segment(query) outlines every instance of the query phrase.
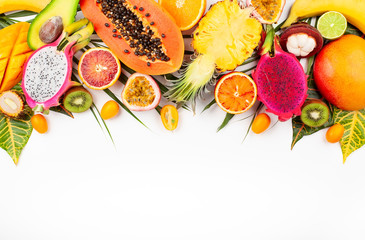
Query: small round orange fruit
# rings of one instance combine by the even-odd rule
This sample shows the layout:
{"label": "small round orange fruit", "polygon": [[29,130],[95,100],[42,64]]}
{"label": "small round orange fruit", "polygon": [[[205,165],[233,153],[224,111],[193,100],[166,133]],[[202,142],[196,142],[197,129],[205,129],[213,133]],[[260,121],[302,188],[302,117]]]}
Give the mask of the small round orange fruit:
{"label": "small round orange fruit", "polygon": [[164,126],[167,130],[172,131],[176,129],[178,124],[178,119],[179,117],[178,112],[175,106],[171,105],[165,105],[161,110],[161,114],[160,112],[162,122]]}
{"label": "small round orange fruit", "polygon": [[259,134],[265,131],[270,126],[271,120],[269,116],[265,113],[260,113],[262,114],[257,115],[252,124],[252,126],[251,128],[254,133]]}
{"label": "small round orange fruit", "polygon": [[48,130],[48,126],[47,121],[44,116],[40,114],[35,114],[31,119],[31,123],[34,129],[41,134],[43,134],[47,132]]}
{"label": "small round orange fruit", "polygon": [[106,102],[103,106],[101,110],[101,117],[105,120],[115,117],[118,114],[119,110],[119,106],[117,102],[112,100]]}
{"label": "small round orange fruit", "polygon": [[340,141],[343,136],[345,128],[340,124],[338,123],[332,126],[327,130],[326,137],[327,141],[331,143],[335,143],[339,141]]}
{"label": "small round orange fruit", "polygon": [[341,109],[351,111],[365,109],[365,40],[360,37],[353,35],[345,35],[340,38],[326,45],[320,52],[316,58],[314,66],[314,76],[315,82],[321,94],[331,103]]}

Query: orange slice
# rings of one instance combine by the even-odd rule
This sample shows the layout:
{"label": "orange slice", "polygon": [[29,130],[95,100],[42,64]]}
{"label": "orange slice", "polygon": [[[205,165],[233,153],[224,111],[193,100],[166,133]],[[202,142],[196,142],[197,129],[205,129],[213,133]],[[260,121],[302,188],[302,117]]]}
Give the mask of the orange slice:
{"label": "orange slice", "polygon": [[241,72],[232,72],[225,75],[220,79],[216,85],[215,90],[215,99],[219,107],[223,110],[231,114],[239,114],[244,112],[248,110],[252,107],[256,100],[257,96],[257,88],[255,83],[252,78],[245,74]]}
{"label": "orange slice", "polygon": [[206,7],[206,0],[158,0],[159,4],[172,15],[181,31],[188,30],[195,26],[199,21],[203,15],[205,11]]}
{"label": "orange slice", "polygon": [[78,72],[81,79],[87,87],[97,90],[105,89],[111,87],[118,79],[120,75],[121,71],[121,67],[119,59],[107,48],[92,48],[85,52],[80,59],[78,67]]}

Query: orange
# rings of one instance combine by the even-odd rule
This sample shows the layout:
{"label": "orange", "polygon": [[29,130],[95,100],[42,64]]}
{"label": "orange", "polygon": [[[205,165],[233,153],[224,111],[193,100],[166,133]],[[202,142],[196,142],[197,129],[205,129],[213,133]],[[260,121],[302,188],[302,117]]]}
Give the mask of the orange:
{"label": "orange", "polygon": [[195,26],[199,21],[203,15],[205,11],[206,7],[206,0],[158,0],[159,4],[172,15],[181,31],[188,30]]}
{"label": "orange", "polygon": [[225,75],[220,79],[216,85],[215,90],[215,99],[219,107],[223,110],[229,113],[234,114],[239,114],[244,112],[251,108],[255,102],[257,97],[257,87],[252,78],[245,74],[241,72],[232,72]]}
{"label": "orange", "polygon": [[115,117],[118,114],[119,110],[119,106],[117,102],[112,100],[106,102],[103,106],[100,113],[101,117],[105,120]]}
{"label": "orange", "polygon": [[365,40],[355,35],[345,35],[340,38],[326,45],[317,56],[314,66],[314,76],[315,82],[321,94],[331,103],[341,109],[350,111],[364,109],[365,107]]}
{"label": "orange", "polygon": [[78,67],[78,72],[81,79],[87,87],[92,89],[99,90],[105,89],[111,87],[118,79],[120,75],[121,71],[121,67],[119,59],[107,48],[92,48],[85,52],[80,59]]}
{"label": "orange", "polygon": [[37,114],[31,117],[31,123],[34,129],[41,134],[43,134],[47,132],[48,130],[48,126],[46,118],[42,115],[41,114]]}
{"label": "orange", "polygon": [[265,131],[269,126],[271,122],[271,120],[269,116],[265,113],[259,113],[261,114],[257,115],[252,124],[252,126],[251,128],[254,133],[259,134]]}
{"label": "orange", "polygon": [[335,143],[339,141],[340,141],[343,136],[345,130],[343,126],[340,124],[338,123],[332,126],[328,129],[326,134],[326,138],[329,143]]}

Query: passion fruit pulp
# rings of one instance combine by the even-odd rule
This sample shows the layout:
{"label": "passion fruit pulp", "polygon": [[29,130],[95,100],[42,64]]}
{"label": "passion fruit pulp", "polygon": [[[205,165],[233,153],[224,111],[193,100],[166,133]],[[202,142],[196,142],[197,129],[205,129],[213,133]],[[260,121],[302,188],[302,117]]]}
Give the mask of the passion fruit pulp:
{"label": "passion fruit pulp", "polygon": [[134,73],[129,77],[127,82],[122,92],[122,101],[127,107],[129,109],[133,111],[145,111],[153,109],[159,104],[161,97],[161,93],[159,88],[157,84],[151,76],[143,74],[138,73]]}
{"label": "passion fruit pulp", "polygon": [[253,14],[261,23],[266,24],[271,24],[276,23],[279,19],[281,15],[286,1],[284,0],[247,0],[246,3],[247,6],[253,6],[255,10],[254,10]]}

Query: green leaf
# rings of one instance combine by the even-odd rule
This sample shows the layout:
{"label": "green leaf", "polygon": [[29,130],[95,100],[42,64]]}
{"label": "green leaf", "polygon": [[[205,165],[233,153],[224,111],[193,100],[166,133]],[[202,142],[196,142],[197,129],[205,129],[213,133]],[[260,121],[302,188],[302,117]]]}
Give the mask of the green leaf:
{"label": "green leaf", "polygon": [[7,18],[14,18],[23,17],[32,16],[36,17],[34,16],[38,14],[35,12],[23,10],[23,11],[14,12],[6,15]]}
{"label": "green leaf", "polygon": [[347,28],[345,32],[345,34],[351,34],[356,35],[362,37],[365,35],[359,30],[355,27],[349,23],[348,22]]}
{"label": "green leaf", "polygon": [[206,105],[202,112],[202,113],[207,110],[215,104],[216,104],[215,98],[207,105]]}
{"label": "green leaf", "polygon": [[218,132],[226,126],[229,122],[235,115],[233,114],[227,113],[225,118],[221,125],[218,127],[217,132]]}
{"label": "green leaf", "polygon": [[246,133],[242,141],[243,142],[244,142],[248,135],[250,131],[254,120],[260,111],[261,109],[264,105],[260,102],[257,108],[256,109],[254,114],[250,116],[243,119],[241,120],[244,120],[252,116],[252,118],[250,124],[247,129],[246,132]]}
{"label": "green leaf", "polygon": [[64,106],[60,105],[59,106],[53,107],[50,108],[51,111],[63,114],[72,118],[74,118],[73,114],[71,112],[64,108]]}
{"label": "green leaf", "polygon": [[90,109],[94,116],[94,117],[98,123],[101,129],[102,129],[102,127],[100,122],[97,117],[95,112],[97,112],[101,119],[105,128],[106,129],[111,140],[115,147],[115,144],[112,136],[103,118],[101,118],[100,112],[94,103],[93,103]]}
{"label": "green leaf", "polygon": [[13,160],[15,164],[17,164],[22,150],[27,143],[31,135],[33,128],[30,121],[31,115],[27,113],[24,120],[18,120],[7,117],[0,113],[0,147],[6,151],[10,156]]}
{"label": "green leaf", "polygon": [[307,126],[301,121],[300,116],[294,117],[292,120],[293,136],[292,140],[291,149],[293,149],[296,143],[300,140],[305,136],[308,136],[313,134],[323,129],[331,126],[334,124],[333,117],[333,106],[326,101],[321,95],[318,90],[315,84],[313,76],[313,69],[314,57],[310,57],[308,60],[308,66],[307,75],[309,75],[308,80],[308,90],[307,92],[308,96],[307,100],[314,99],[319,99],[326,103],[330,110],[330,115],[329,119],[327,123],[320,127],[311,127]]}
{"label": "green leaf", "polygon": [[348,156],[356,150],[362,147],[365,143],[365,110],[355,111],[346,111],[339,109],[336,106],[334,109],[334,123],[340,123],[345,129],[344,134],[340,142],[343,155],[343,162],[344,164]]}
{"label": "green leaf", "polygon": [[138,119],[138,117],[133,114],[112,92],[108,89],[105,89],[104,92],[106,93],[115,101],[125,110],[131,115],[139,122],[144,126],[149,129],[142,121]]}

